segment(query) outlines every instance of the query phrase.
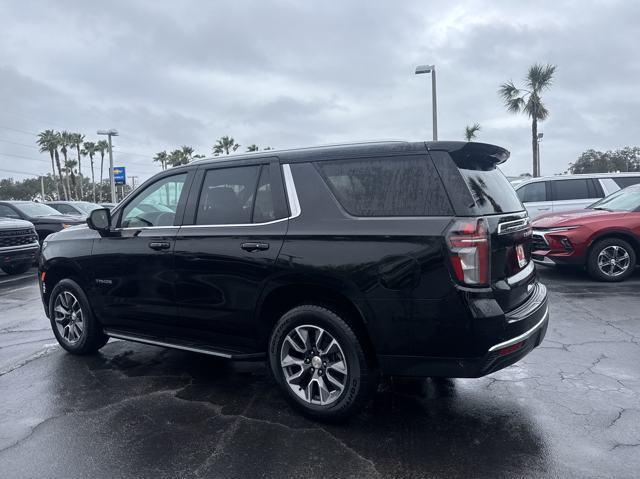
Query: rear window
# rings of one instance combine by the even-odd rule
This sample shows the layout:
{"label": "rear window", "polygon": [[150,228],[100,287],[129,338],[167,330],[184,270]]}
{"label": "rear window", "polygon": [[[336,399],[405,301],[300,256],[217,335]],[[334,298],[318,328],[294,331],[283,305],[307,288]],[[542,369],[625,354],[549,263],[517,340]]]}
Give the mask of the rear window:
{"label": "rear window", "polygon": [[458,168],[464,179],[474,199],[479,214],[492,214],[516,212],[524,209],[513,187],[504,175],[498,168],[487,165],[486,169],[482,169],[481,164],[476,164],[476,169]]}
{"label": "rear window", "polygon": [[383,216],[435,216],[452,215],[453,211],[443,186],[433,164],[427,156],[406,156],[402,157],[374,158],[318,162],[316,165],[342,207],[351,215],[368,217]]}

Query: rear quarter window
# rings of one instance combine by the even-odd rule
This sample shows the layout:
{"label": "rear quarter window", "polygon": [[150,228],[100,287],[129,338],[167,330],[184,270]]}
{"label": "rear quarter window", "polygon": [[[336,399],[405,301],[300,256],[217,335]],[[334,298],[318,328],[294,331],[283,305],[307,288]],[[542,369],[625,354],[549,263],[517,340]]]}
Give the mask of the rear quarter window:
{"label": "rear quarter window", "polygon": [[616,177],[612,178],[613,180],[621,189],[630,186],[640,183],[640,176],[634,177],[628,177],[624,176],[626,177]]}
{"label": "rear quarter window", "polygon": [[440,179],[429,156],[409,156],[341,160],[316,162],[316,166],[343,208],[351,215],[367,217],[386,216],[444,216],[453,215],[453,210]]}

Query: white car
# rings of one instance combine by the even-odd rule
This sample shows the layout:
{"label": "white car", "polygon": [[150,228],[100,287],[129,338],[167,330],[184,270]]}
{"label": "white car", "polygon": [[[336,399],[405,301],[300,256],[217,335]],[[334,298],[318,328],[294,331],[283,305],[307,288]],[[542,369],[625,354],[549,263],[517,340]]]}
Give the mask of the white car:
{"label": "white car", "polygon": [[514,186],[519,197],[526,208],[531,219],[535,218],[544,214],[584,208],[606,196],[630,185],[640,183],[640,173],[607,173],[600,174],[562,175],[558,176],[533,178]]}

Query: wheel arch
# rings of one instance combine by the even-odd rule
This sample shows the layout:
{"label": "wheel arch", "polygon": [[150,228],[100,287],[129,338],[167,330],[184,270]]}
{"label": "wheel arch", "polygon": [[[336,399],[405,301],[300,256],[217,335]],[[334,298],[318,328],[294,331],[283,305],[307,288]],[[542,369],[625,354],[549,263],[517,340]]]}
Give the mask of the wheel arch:
{"label": "wheel arch", "polygon": [[629,243],[633,248],[636,255],[636,262],[640,261],[640,240],[632,232],[625,230],[615,229],[613,230],[608,230],[597,233],[590,241],[587,250],[587,254],[586,256],[587,262],[594,247],[599,241],[612,238],[615,238],[623,240]]}
{"label": "wheel arch", "polygon": [[44,281],[45,287],[43,290],[43,299],[45,304],[49,305],[50,296],[52,291],[59,282],[64,279],[72,279],[81,287],[86,284],[87,279],[81,268],[74,262],[66,259],[58,258],[47,261],[46,266],[41,269],[41,274],[45,272],[45,277]]}
{"label": "wheel arch", "polygon": [[260,332],[260,342],[267,351],[268,343],[272,331],[279,318],[287,311],[297,306],[305,304],[314,304],[326,307],[342,317],[353,329],[363,343],[363,347],[373,361],[376,361],[375,349],[367,325],[367,307],[363,300],[356,299],[350,295],[344,289],[329,285],[325,282],[307,280],[303,281],[293,281],[276,286],[264,293],[256,309],[255,315]]}

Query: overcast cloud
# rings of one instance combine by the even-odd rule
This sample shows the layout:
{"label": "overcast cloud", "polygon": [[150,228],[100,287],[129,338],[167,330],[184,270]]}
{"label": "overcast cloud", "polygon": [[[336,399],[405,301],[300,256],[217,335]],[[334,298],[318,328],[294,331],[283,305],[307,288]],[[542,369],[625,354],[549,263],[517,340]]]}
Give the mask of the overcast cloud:
{"label": "overcast cloud", "polygon": [[503,171],[514,175],[531,169],[530,123],[526,117],[507,114],[497,95],[498,86],[507,80],[521,81],[532,62],[551,63],[558,67],[554,85],[544,98],[552,116],[539,128],[545,133],[541,151],[543,175],[561,172],[586,148],[607,149],[640,144],[640,53],[640,2],[630,1],[481,1],[238,1],[221,2],[169,1],[25,1],[0,3],[0,177],[25,177],[5,170],[39,173],[48,172],[49,158],[33,148],[36,132],[49,128],[84,132],[89,140],[98,128],[116,128],[122,133],[115,143],[116,162],[144,180],[160,168],[150,160],[157,151],[189,145],[208,155],[216,138],[229,133],[244,146],[252,143],[279,148],[371,139],[431,139],[429,76],[412,74],[416,64],[436,63],[438,71],[439,138],[462,140],[465,125],[477,122],[483,125],[478,140],[498,144],[513,152]]}

